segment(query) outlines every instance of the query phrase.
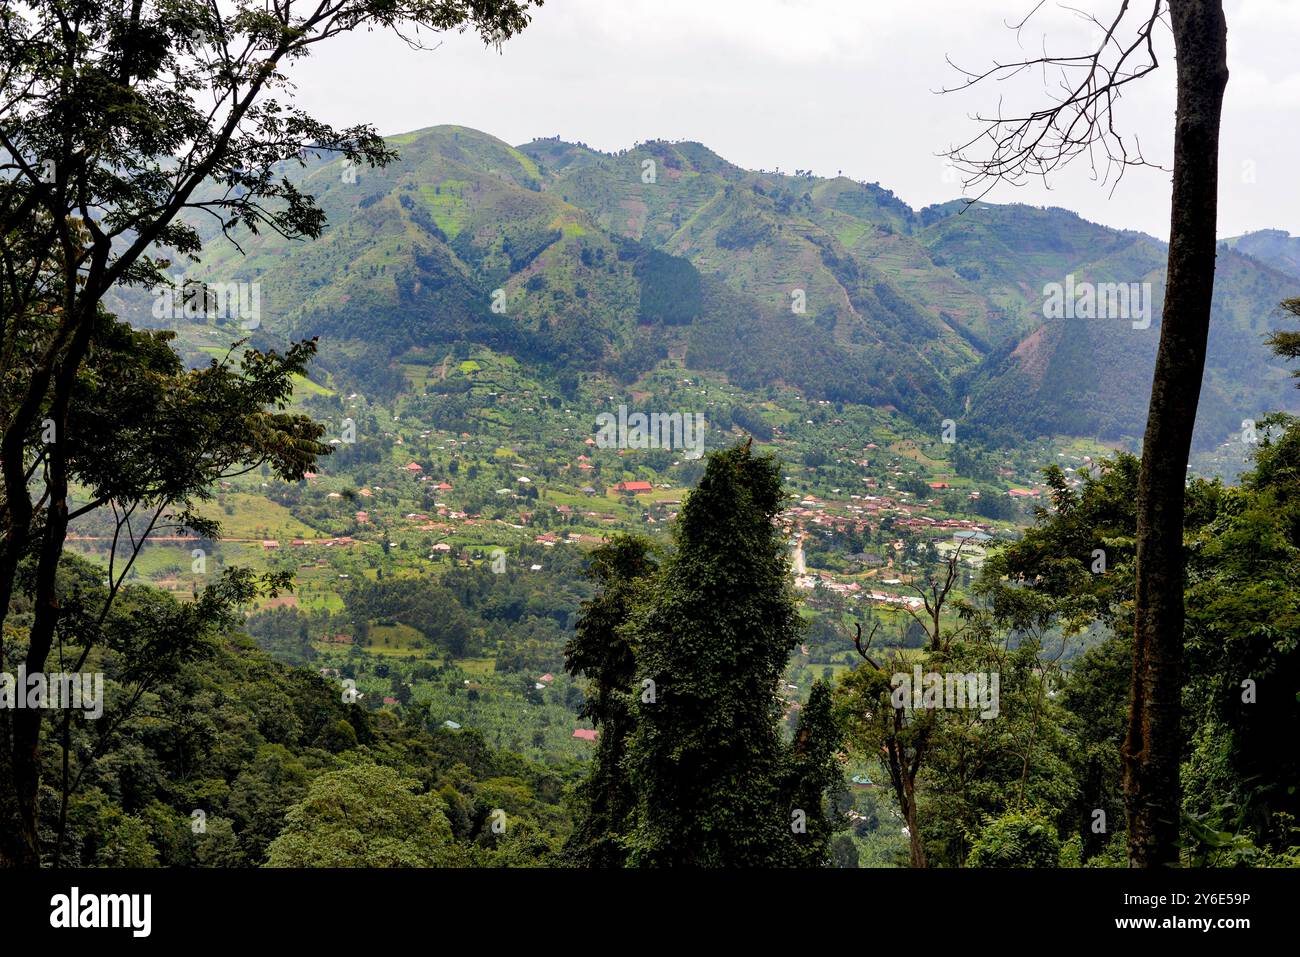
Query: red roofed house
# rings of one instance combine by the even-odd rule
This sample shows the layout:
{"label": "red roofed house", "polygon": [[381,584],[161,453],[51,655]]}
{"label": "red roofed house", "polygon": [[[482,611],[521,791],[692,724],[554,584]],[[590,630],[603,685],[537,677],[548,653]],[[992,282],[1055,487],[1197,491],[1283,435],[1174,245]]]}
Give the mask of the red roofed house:
{"label": "red roofed house", "polygon": [[583,740],[593,742],[597,740],[599,733],[598,731],[589,729],[576,729],[573,733],[573,737]]}
{"label": "red roofed house", "polygon": [[405,466],[405,470],[413,474],[423,471],[422,467],[414,461]]}
{"label": "red roofed house", "polygon": [[644,481],[632,481],[630,482],[620,482],[617,486],[617,491],[622,492],[631,492],[635,494],[652,491],[653,486],[650,482]]}

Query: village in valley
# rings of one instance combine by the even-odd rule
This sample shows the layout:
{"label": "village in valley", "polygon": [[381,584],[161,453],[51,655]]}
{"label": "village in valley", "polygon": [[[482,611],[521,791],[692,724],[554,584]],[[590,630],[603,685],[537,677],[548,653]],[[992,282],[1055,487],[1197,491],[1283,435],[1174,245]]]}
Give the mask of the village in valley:
{"label": "village in valley", "polygon": [[[777,519],[789,548],[791,585],[800,598],[808,632],[791,659],[780,696],[791,729],[814,681],[856,667],[853,624],[868,621],[879,630],[878,644],[905,654],[921,645],[922,588],[929,574],[955,561],[959,594],[968,589],[991,549],[1018,536],[1046,495],[1040,469],[1057,463],[1074,486],[1107,450],[1096,446],[1032,445],[1010,457],[924,435],[887,411],[839,408],[780,386],[756,394],[681,368],[658,368],[621,396],[599,381],[567,397],[525,378],[509,358],[482,351],[457,361],[414,361],[405,366],[411,390],[384,402],[304,380],[295,403],[335,429],[330,454],[296,483],[256,472],[222,481],[208,508],[224,529],[219,539],[159,534],[141,552],[131,576],[184,596],[228,564],[294,573],[294,589],[248,608],[247,631],[273,656],[354,686],[357,702],[368,709],[413,715],[443,730],[480,729],[490,743],[557,767],[588,758],[599,733],[579,715],[585,684],[564,671],[563,648],[592,585],[584,575],[586,553],[617,532],[639,532],[670,548],[672,524],[705,462],[673,448],[607,448],[595,439],[598,412],[623,403],[703,414],[708,451],[746,440],[781,460],[788,501]],[[104,561],[109,545],[107,532],[83,521],[68,538],[71,547]],[[858,801],[855,824],[867,844],[877,812]],[[865,766],[848,775],[854,790],[870,796],[876,787]],[[890,854],[892,837],[875,849]]]}

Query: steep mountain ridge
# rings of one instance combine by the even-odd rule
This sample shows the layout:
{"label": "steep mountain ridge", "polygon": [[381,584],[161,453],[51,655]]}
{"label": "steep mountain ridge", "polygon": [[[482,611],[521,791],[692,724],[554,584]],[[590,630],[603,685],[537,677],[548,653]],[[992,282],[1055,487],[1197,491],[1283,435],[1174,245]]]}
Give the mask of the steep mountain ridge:
{"label": "steep mountain ridge", "polygon": [[[268,235],[210,239],[200,278],[261,283],[263,316],[257,337],[321,336],[323,368],[384,393],[406,387],[393,362],[411,352],[446,353],[480,343],[529,363],[570,391],[581,376],[600,373],[628,382],[672,353],[694,368],[722,370],[744,387],[783,381],[817,398],[897,408],[924,428],[938,430],[945,418],[998,442],[1061,432],[1129,442],[1142,432],[1160,319],[1165,246],[1150,236],[1096,225],[1062,209],[956,201],[915,211],[881,186],[844,179],[741,170],[698,143],[647,142],[614,154],[550,138],[514,147],[484,132],[442,125],[391,138],[401,158],[383,170],[358,169],[316,158],[285,172],[318,200],[331,224],[320,240],[303,244]],[[1285,234],[1254,235],[1222,247],[1198,436],[1201,447],[1217,443],[1241,421],[1296,402],[1287,377],[1262,342],[1279,321],[1278,301],[1300,293],[1300,276],[1289,272]],[[1149,319],[1047,317],[1048,290],[1064,283],[1134,285]],[[138,322],[152,322],[138,299],[124,294],[119,308]]]}

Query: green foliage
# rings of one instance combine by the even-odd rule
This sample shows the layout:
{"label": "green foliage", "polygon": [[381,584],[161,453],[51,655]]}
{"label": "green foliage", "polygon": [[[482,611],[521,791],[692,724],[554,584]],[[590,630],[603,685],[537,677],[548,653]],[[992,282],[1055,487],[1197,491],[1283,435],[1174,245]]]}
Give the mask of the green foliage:
{"label": "green foliage", "polygon": [[845,834],[836,835],[831,844],[831,854],[832,866],[839,868],[859,868],[860,855],[856,845],[851,837]]}
{"label": "green foliage", "polygon": [[1126,719],[1132,668],[1131,633],[1126,630],[1091,648],[1077,659],[1067,676],[1061,696],[1062,706],[1067,714],[1067,729],[1077,743],[1070,757],[1078,783],[1078,790],[1071,804],[1071,820],[1067,823],[1079,841],[1081,861],[1088,862],[1110,844],[1123,847],[1124,808],[1121,785],[1121,751],[1127,725]]}
{"label": "green foliage", "polygon": [[799,722],[789,754],[786,789],[789,794],[788,803],[803,816],[794,834],[796,866],[809,867],[825,866],[831,855],[832,836],[841,826],[836,808],[825,796],[843,783],[843,774],[837,756],[842,734],[833,707],[831,685],[819,680],[814,683],[807,704],[801,709]]}
{"label": "green foliage", "polygon": [[[280,844],[276,861],[301,865],[407,863],[416,866],[536,862],[551,855],[567,829],[561,804],[564,783],[552,773],[487,745],[476,730],[431,732],[343,702],[339,685],[308,671],[276,665],[244,641],[213,641],[203,659],[191,662],[160,658],[152,686],[104,739],[96,741],[97,721],[72,725],[74,753],[97,751],[71,801],[63,861],[83,866],[128,861],[138,866],[242,867],[266,863],[294,807],[296,824]],[[492,834],[490,814],[498,806],[509,814],[505,835]],[[47,740],[47,780],[57,781],[57,749]],[[111,678],[105,691],[111,702],[129,689]],[[114,676],[122,671],[109,659],[101,664]]]}
{"label": "green foliage", "polygon": [[[1086,474],[1081,489],[1073,490],[1057,465],[1043,470],[1051,496],[1051,512],[1040,506],[1034,526],[1026,530],[1021,540],[991,555],[976,589],[1000,619],[1020,629],[1055,619],[1069,630],[1077,630],[1096,620],[1119,626],[1132,600],[1136,487],[1139,462],[1132,456],[1121,454],[1099,466],[1099,474]],[[1029,590],[1009,585],[1030,585]]]}
{"label": "green foliage", "polygon": [[358,583],[344,595],[355,628],[361,634],[370,621],[402,622],[418,630],[432,648],[452,657],[465,657],[475,653],[479,646],[473,630],[473,621],[447,589],[430,583],[421,583],[417,588],[400,581]]}
{"label": "green foliage", "polygon": [[[797,861],[800,843],[794,823],[798,809],[791,803],[795,795],[784,778],[789,753],[780,736],[778,703],[773,691],[802,629],[789,586],[784,544],[772,521],[781,504],[780,474],[775,460],[753,456],[746,445],[711,454],[702,479],[685,501],[674,529],[675,551],[662,565],[629,629],[636,652],[636,686],[654,689],[636,700],[627,761],[638,800],[628,862],[635,866],[782,866]],[[822,743],[805,747],[806,761],[819,769]]]}
{"label": "green foliage", "polygon": [[1246,476],[1244,488],[1225,491],[1216,512],[1189,547],[1187,597],[1187,677],[1184,698],[1195,721],[1191,755],[1184,769],[1186,811],[1203,818],[1214,817],[1245,832],[1255,843],[1282,851],[1290,845],[1280,822],[1300,816],[1300,759],[1291,745],[1300,728],[1300,601],[1300,474],[1281,463],[1300,443],[1300,424],[1290,420],[1280,438],[1259,447],[1256,472]]}
{"label": "green foliage", "polygon": [[[1287,744],[1300,732],[1300,704],[1293,690],[1300,684],[1300,500],[1295,449],[1300,446],[1300,427],[1290,416],[1270,416],[1254,455],[1255,466],[1238,489],[1196,479],[1189,483],[1186,518],[1185,761],[1182,771],[1186,838],[1191,856],[1269,853],[1286,853],[1292,842],[1282,823],[1300,814],[1296,751]],[[1121,818],[1118,779],[1131,661],[1132,540],[1135,528],[1136,461],[1121,455],[1074,493],[1049,469],[1054,511],[1042,510],[1022,540],[989,559],[977,589],[996,619],[1019,630],[1059,627],[1070,633],[1097,619],[1120,633],[1084,654],[1065,685],[1066,728],[1075,741],[1071,762],[1080,784],[1068,826],[1080,837],[1083,861],[1109,848]],[[1087,565],[1094,548],[1105,552],[1105,570]],[[1099,810],[1111,826],[1106,833],[1091,827]]]}
{"label": "green foliage", "polygon": [[698,318],[702,309],[701,280],[700,274],[688,260],[668,255],[655,249],[640,247],[634,263],[633,274],[640,283],[640,300],[638,318],[641,322],[668,325],[686,325]]}
{"label": "green foliage", "polygon": [[589,678],[589,692],[581,713],[600,728],[600,736],[591,771],[576,793],[575,828],[563,851],[566,862],[581,867],[619,867],[627,857],[623,837],[637,802],[625,760],[628,738],[633,728],[633,700],[640,690],[634,686],[636,659],[626,625],[655,567],[648,541],[638,537],[618,535],[592,552],[589,575],[601,588],[595,597],[584,603],[572,640],[565,647],[565,670]]}
{"label": "green foliage", "polygon": [[[562,143],[515,148],[473,131],[445,126],[384,142],[367,126],[337,132],[288,107],[253,97],[227,130],[190,95],[228,84],[277,87],[280,67],[334,30],[414,21],[434,30],[469,25],[495,43],[527,24],[526,2],[346,3],[326,21],[279,22],[249,5],[180,3],[84,11],[86,42],[64,52],[59,3],[33,3],[30,17],[0,11],[0,45],[15,67],[1,83],[33,109],[10,127],[12,176],[0,189],[7,262],[70,295],[67,313],[4,288],[7,524],[31,476],[50,475],[34,529],[57,547],[31,556],[33,538],[6,535],[4,652],[44,659],[52,641],[109,674],[110,722],[41,727],[38,814],[48,832],[64,796],[69,826],[57,825],[60,862],[109,866],[540,865],[857,866],[860,846],[837,831],[841,718],[849,720],[860,757],[876,758],[888,740],[897,791],[900,759],[921,762],[919,832],[934,863],[997,866],[1113,864],[1122,841],[1087,827],[1095,809],[1118,822],[1118,756],[1126,683],[1136,461],[1120,455],[1076,491],[1061,469],[1046,470],[1052,505],[1020,541],[995,555],[944,642],[905,618],[897,633],[928,667],[997,669],[1003,680],[1000,719],[904,715],[886,706],[888,673],[860,667],[844,680],[834,709],[827,663],[786,742],[778,693],[802,628],[776,517],[784,502],[778,465],[739,446],[679,468],[666,450],[593,466],[594,498],[621,476],[699,482],[676,518],[674,550],[659,562],[646,540],[617,537],[591,556],[597,595],[580,607],[564,666],[591,684],[580,713],[602,729],[589,774],[572,791],[578,820],[571,835],[560,797],[581,766],[549,752],[547,769],[487,744],[530,734],[533,754],[570,729],[580,689],[566,677],[548,687],[585,586],[576,583],[577,549],[528,547],[533,533],[576,521],[555,510],[571,446],[550,447],[528,466],[537,484],[497,498],[510,470],[473,460],[478,444],[535,427],[484,400],[507,392],[476,348],[529,363],[540,431],[569,400],[605,394],[609,375],[629,383],[716,369],[759,395],[709,399],[711,423],[795,446],[791,467],[816,483],[843,483],[867,402],[925,429],[968,397],[971,431],[1010,438],[1046,431],[1126,437],[1139,428],[1154,336],[1136,342],[1127,328],[1040,327],[1036,287],[1087,261],[1100,277],[1154,275],[1165,252],[1153,241],[1084,224],[1059,210],[983,207],[962,221],[940,206],[917,214],[878,186],[741,172],[697,144],[646,143],[673,188],[630,192],[625,159]],[[257,468],[301,526],[349,533],[358,491],[348,486],[338,507],[307,500],[305,474],[326,451],[324,428],[289,406],[317,345],[243,349],[187,370],[169,332],[134,331],[99,308],[108,288],[126,313],[142,309],[128,286],[159,279],[173,256],[194,256],[220,229],[248,247],[210,241],[206,278],[243,277],[276,288],[267,326],[296,335],[329,334],[324,372],[390,397],[416,388],[401,409],[464,441],[438,465],[457,478],[457,505],[485,522],[451,532],[450,570],[409,558],[431,539],[385,523],[378,553],[331,555],[329,574],[355,583],[326,613],[262,612],[248,628],[279,655],[362,683],[366,704],[344,704],[324,677],[274,666],[239,635],[241,606],[285,588],[292,558],[262,555],[267,573],[228,567],[188,602],[59,556],[58,509],[69,500],[141,514],[212,537],[218,527],[195,510],[233,472]],[[1187,510],[1187,861],[1295,864],[1297,647],[1300,643],[1300,428],[1275,416],[1241,490],[1194,481]],[[1277,392],[1277,376],[1262,375],[1259,310],[1275,279],[1225,251],[1202,417],[1209,431]],[[960,490],[943,497],[944,510],[1015,520],[996,462],[963,443],[949,458],[956,473],[988,483],[973,506]],[[361,485],[397,456],[398,402],[362,421],[378,439],[333,460]],[[392,635],[439,656],[392,664],[360,649],[317,651],[311,641],[348,618],[359,643]],[[818,595],[812,656],[843,669],[843,605]],[[481,568],[487,526],[521,531],[517,558],[546,574]],[[818,568],[847,568],[841,545],[870,546],[861,529],[808,543]],[[899,567],[930,562],[934,544],[880,523],[874,534],[905,534]],[[628,495],[579,528],[642,519],[643,501]],[[338,176],[327,154],[372,164],[362,191]],[[1064,674],[1052,654],[1077,635],[1093,646]],[[45,354],[63,386],[50,393],[28,366]],[[47,410],[63,435],[48,451],[33,436]],[[797,411],[776,407],[777,380],[806,392]],[[332,415],[354,408],[332,390],[311,386]],[[930,493],[925,477],[910,473],[896,485],[918,499]],[[1300,355],[1295,332],[1267,340],[1281,357]],[[893,823],[872,795],[864,833]],[[319,236],[329,212],[333,241],[289,247],[286,238]],[[42,184],[30,163],[52,155],[58,179]],[[474,716],[470,728],[442,728],[454,705]],[[663,501],[644,501],[644,521],[669,521]],[[806,315],[785,298],[796,287],[809,298]],[[187,74],[195,48],[214,54]]]}
{"label": "green foliage", "polygon": [[[1300,360],[1300,332],[1289,330],[1280,330],[1270,334],[1266,341],[1275,354],[1287,359]],[[1300,317],[1300,298],[1292,298],[1282,302],[1282,307],[1294,316]],[[1300,378],[1300,367],[1293,370],[1292,375]]]}
{"label": "green foliage", "polygon": [[321,775],[312,782],[304,799],[287,810],[284,828],[268,848],[267,867],[432,867],[453,865],[465,859],[454,847],[442,800],[436,795],[415,793],[419,782],[402,778],[394,769],[374,764],[360,764]]}
{"label": "green foliage", "polygon": [[1037,810],[1011,811],[989,822],[971,841],[971,851],[966,864],[972,867],[1005,868],[1052,868],[1057,867],[1061,851],[1061,845],[1054,826],[1047,815]]}

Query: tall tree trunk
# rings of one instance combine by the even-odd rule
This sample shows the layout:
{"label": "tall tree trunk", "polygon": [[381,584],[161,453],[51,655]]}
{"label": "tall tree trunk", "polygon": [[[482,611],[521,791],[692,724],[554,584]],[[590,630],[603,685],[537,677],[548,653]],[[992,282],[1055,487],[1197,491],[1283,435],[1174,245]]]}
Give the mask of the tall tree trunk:
{"label": "tall tree trunk", "polygon": [[909,835],[909,856],[910,866],[914,868],[927,868],[927,863],[916,810],[915,776],[907,775],[904,780],[904,788],[906,797],[904,809],[904,814]]}
{"label": "tall tree trunk", "polygon": [[[57,585],[57,573],[68,526],[68,465],[66,440],[68,409],[79,368],[87,352],[93,330],[96,305],[93,301],[75,313],[75,301],[70,298],[65,304],[66,314],[79,316],[66,354],[47,379],[52,380],[48,415],[55,424],[55,435],[49,449],[45,522],[38,551],[32,625],[28,631],[28,647],[25,663],[28,675],[45,671],[60,613]],[[0,866],[33,868],[40,866],[41,854],[39,831],[40,740],[43,718],[41,709],[17,709],[5,726],[9,746],[8,765],[13,791],[11,813],[16,811],[16,821],[7,821],[0,841]],[[26,507],[29,524],[31,509],[24,486],[22,497],[10,499]],[[7,605],[12,589],[11,580],[0,586]],[[10,550],[15,542],[5,541]]]}
{"label": "tall tree trunk", "polygon": [[1184,596],[1183,526],[1186,472],[1205,361],[1215,266],[1219,126],[1228,73],[1226,62],[1226,24],[1221,0],[1169,0],[1177,62],[1177,104],[1166,295],[1142,455],[1137,504],[1135,635],[1133,673],[1128,729],[1123,754],[1129,864],[1138,868],[1177,864],[1181,792],[1179,778]]}
{"label": "tall tree trunk", "polygon": [[[29,631],[29,645],[25,663],[28,675],[45,671],[60,616],[57,575],[68,525],[68,487],[65,436],[68,402],[72,384],[72,376],[61,369],[52,411],[57,430],[51,453],[49,488],[50,496],[37,565],[33,621]],[[40,775],[39,751],[43,712],[39,709],[21,709],[14,713],[11,730],[11,766],[19,816],[17,832],[13,837],[14,864],[24,867],[40,866],[39,812],[38,803]]]}

